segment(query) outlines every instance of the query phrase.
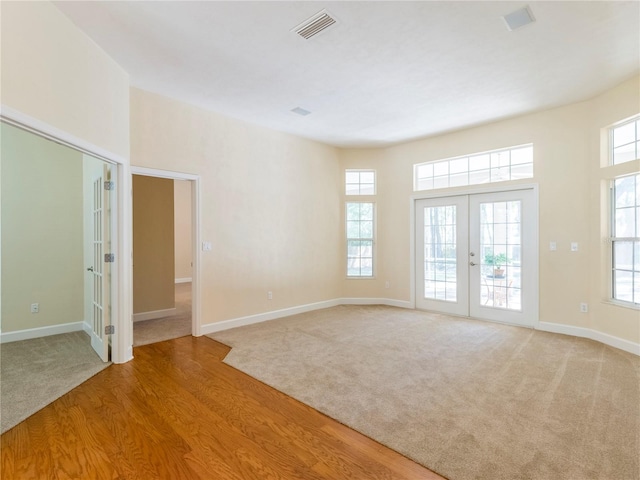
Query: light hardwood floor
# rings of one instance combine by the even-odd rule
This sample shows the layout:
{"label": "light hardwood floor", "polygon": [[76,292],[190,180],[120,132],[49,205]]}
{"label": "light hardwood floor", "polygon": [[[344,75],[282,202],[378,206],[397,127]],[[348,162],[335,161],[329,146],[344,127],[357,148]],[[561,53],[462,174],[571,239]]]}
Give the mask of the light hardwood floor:
{"label": "light hardwood floor", "polygon": [[439,479],[443,478],[395,452],[323,415],[307,406],[222,363],[229,348],[206,337],[196,338],[190,336],[135,348],[135,359],[127,364],[111,366],[0,437],[1,447],[0,479],[214,479],[218,480],[309,479]]}

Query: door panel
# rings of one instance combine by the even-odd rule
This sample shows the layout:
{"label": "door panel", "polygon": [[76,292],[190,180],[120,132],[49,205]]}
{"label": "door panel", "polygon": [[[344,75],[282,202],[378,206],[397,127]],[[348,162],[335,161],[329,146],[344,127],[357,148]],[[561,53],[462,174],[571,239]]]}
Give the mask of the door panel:
{"label": "door panel", "polygon": [[521,325],[532,326],[537,318],[537,222],[533,190],[514,191],[435,198],[416,201],[416,308]]}
{"label": "door panel", "polygon": [[469,199],[470,215],[470,256],[472,252],[480,261],[470,268],[470,315],[474,317],[529,326],[535,323],[537,298],[535,285],[537,256],[537,232],[532,189],[476,195],[471,195]]}
{"label": "door panel", "polygon": [[458,196],[416,201],[416,263],[416,308],[433,310],[460,315],[468,315],[468,302],[467,285],[468,268],[466,263],[468,233],[467,196]]}
{"label": "door panel", "polygon": [[105,262],[105,254],[110,252],[110,191],[105,188],[105,181],[110,181],[110,169],[109,165],[104,165],[101,172],[93,180],[93,238],[92,242],[93,252],[93,265],[90,269],[93,282],[91,305],[92,324],[91,339],[92,347],[104,362],[109,360],[109,346],[108,337],[104,328],[110,324],[110,284],[111,278],[110,263]]}

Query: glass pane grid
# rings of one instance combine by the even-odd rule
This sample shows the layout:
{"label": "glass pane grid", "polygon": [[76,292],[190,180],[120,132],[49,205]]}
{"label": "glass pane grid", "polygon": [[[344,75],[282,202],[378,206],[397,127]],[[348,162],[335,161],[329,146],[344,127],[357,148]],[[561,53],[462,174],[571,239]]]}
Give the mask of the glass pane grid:
{"label": "glass pane grid", "polygon": [[635,304],[640,304],[640,174],[615,179],[612,198],[613,207],[612,230],[612,299]]}
{"label": "glass pane grid", "polygon": [[477,154],[432,162],[414,165],[414,191],[454,187],[497,182],[533,177],[533,144],[505,149],[497,150],[483,154]]}
{"label": "glass pane grid", "polygon": [[640,158],[640,118],[637,117],[629,121],[610,130],[610,153],[611,163],[615,165],[635,160]]}
{"label": "glass pane grid", "polygon": [[375,171],[371,170],[345,170],[345,195],[375,195]]}
{"label": "glass pane grid", "polygon": [[424,207],[424,240],[423,244],[424,252],[424,298],[453,302],[457,302],[457,261],[456,238],[456,206]]}
{"label": "glass pane grid", "polygon": [[374,224],[373,203],[359,202],[348,202],[346,206],[347,268],[347,277],[373,277],[373,248]]}
{"label": "glass pane grid", "polygon": [[480,227],[481,231],[480,240],[481,261],[480,290],[480,303],[486,307],[522,311],[521,273],[522,269],[521,254],[521,201],[515,201],[501,202],[481,203],[480,208]]}

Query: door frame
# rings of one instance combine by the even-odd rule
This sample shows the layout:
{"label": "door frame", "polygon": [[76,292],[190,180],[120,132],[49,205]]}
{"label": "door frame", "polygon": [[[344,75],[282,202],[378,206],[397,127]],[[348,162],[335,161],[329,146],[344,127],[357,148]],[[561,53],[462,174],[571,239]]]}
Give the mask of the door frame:
{"label": "door frame", "polygon": [[[201,262],[200,237],[200,176],[198,175],[181,172],[170,171],[144,167],[131,166],[131,175],[137,175],[176,180],[184,180],[192,182],[191,184],[192,246],[192,256],[193,260],[192,275],[192,336],[202,336],[201,318]],[[133,340],[133,314],[129,318],[129,327],[131,331],[131,337]],[[133,232],[133,220],[131,217],[131,232]],[[130,272],[132,278],[133,272],[131,267]]]}
{"label": "door frame", "polygon": [[[416,193],[410,197],[410,300],[410,308],[416,309],[416,225],[415,220],[417,200],[451,197],[464,195],[487,194],[523,190],[532,190],[533,194],[532,216],[534,236],[531,247],[536,253],[536,261],[532,268],[533,285],[531,294],[537,299],[532,306],[533,328],[538,328],[539,322],[539,187],[537,183],[516,183],[518,184],[501,185],[497,184],[489,186],[465,187],[438,191],[434,192],[428,191]],[[496,322],[492,320],[478,319],[484,321]],[[454,314],[446,314],[454,316]]]}
{"label": "door frame", "polygon": [[116,184],[116,207],[113,211],[112,224],[113,253],[115,253],[115,263],[112,269],[111,323],[115,328],[115,332],[111,337],[111,359],[113,363],[124,363],[132,359],[132,343],[126,327],[126,319],[130,318],[131,312],[131,288],[126,272],[130,271],[130,256],[122,253],[130,250],[130,233],[127,227],[127,221],[131,212],[130,196],[125,192],[130,192],[129,158],[115,153],[76,136],[66,131],[7,106],[3,104],[0,108],[0,118],[5,122],[16,127],[94,157],[111,164],[116,170],[114,177]]}

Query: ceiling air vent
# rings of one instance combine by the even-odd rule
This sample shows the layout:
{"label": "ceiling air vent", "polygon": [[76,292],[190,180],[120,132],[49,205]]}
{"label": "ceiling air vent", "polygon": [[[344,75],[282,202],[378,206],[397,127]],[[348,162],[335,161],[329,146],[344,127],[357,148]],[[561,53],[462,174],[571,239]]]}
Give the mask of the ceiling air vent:
{"label": "ceiling air vent", "polygon": [[535,18],[529,6],[525,6],[525,7],[502,17],[509,31],[512,31],[534,22]]}
{"label": "ceiling air vent", "polygon": [[292,31],[304,38],[308,39],[316,35],[330,26],[336,23],[336,19],[331,16],[326,10],[322,10],[293,29]]}

